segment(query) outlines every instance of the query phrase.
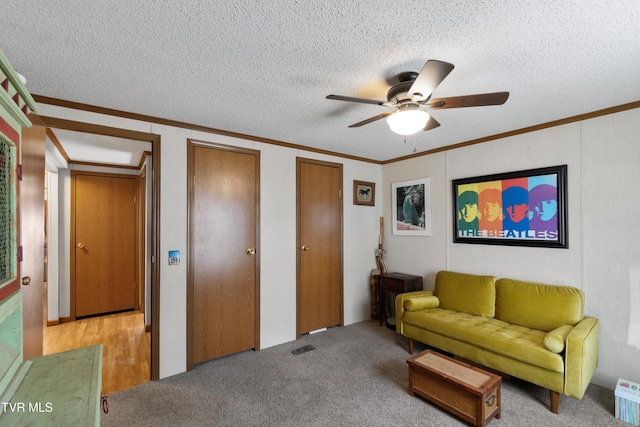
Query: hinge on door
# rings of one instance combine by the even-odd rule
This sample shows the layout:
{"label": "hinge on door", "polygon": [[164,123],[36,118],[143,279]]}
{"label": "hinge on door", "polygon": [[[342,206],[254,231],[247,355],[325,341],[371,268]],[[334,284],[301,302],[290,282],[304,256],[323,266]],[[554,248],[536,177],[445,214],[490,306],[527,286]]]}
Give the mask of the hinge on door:
{"label": "hinge on door", "polygon": [[22,262],[23,260],[23,247],[22,245],[18,247],[17,254],[17,258],[19,262]]}
{"label": "hinge on door", "polygon": [[20,164],[16,166],[16,171],[17,179],[20,181],[22,181],[22,165]]}
{"label": "hinge on door", "polygon": [[343,197],[342,196],[342,190],[339,190],[339,198]]}
{"label": "hinge on door", "polygon": [[155,261],[155,257],[153,254],[151,257],[151,263],[153,264]]}

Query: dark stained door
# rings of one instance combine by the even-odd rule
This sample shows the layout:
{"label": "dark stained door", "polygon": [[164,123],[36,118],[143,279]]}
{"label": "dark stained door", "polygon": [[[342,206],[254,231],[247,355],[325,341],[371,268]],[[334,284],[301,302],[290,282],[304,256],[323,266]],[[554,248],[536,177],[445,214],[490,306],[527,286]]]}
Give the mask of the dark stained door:
{"label": "dark stained door", "polygon": [[191,142],[189,149],[190,174],[192,178],[190,197],[190,244],[189,317],[192,322],[189,368],[194,364],[226,355],[259,347],[258,316],[259,311],[257,234],[259,197],[259,156],[257,152],[238,150],[217,146],[201,145]]}
{"label": "dark stained door", "polygon": [[298,158],[297,163],[297,209],[298,213],[297,224],[298,228],[297,273],[297,332],[298,338],[302,334],[343,323],[343,279],[342,224],[342,165]]}
{"label": "dark stained door", "polygon": [[72,171],[72,289],[75,289],[75,316],[78,317],[134,309],[136,298],[136,208],[137,176],[98,174]]}

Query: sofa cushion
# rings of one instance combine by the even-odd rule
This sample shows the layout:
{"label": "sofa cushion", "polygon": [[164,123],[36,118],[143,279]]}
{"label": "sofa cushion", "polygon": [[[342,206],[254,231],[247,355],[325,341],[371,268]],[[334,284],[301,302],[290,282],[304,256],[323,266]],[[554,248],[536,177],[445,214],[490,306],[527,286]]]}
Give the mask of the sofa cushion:
{"label": "sofa cushion", "polygon": [[563,325],[575,325],[583,318],[584,306],[584,294],[577,288],[566,286],[557,286],[511,279],[499,279],[496,283],[496,300],[495,317],[506,322],[548,332]]}
{"label": "sofa cushion", "polygon": [[494,318],[490,318],[437,308],[411,312],[405,312],[403,316],[403,323],[439,334],[533,365],[557,372],[564,372],[564,362],[562,356],[546,349],[543,343],[545,332],[516,325],[512,325]]}
{"label": "sofa cushion", "polygon": [[435,285],[434,294],[440,300],[440,308],[456,311],[487,317],[493,317],[495,313],[495,284],[496,278],[492,276],[484,276],[453,272],[449,271],[441,271],[437,273]]}
{"label": "sofa cushion", "polygon": [[573,330],[574,326],[568,325],[563,325],[547,333],[543,341],[544,344],[547,349],[555,353],[560,353],[564,350],[565,346],[565,342],[568,335]]}
{"label": "sofa cushion", "polygon": [[439,299],[432,295],[430,296],[419,296],[410,298],[404,301],[403,306],[405,310],[410,311],[416,311],[421,310],[427,308],[435,308],[439,306]]}

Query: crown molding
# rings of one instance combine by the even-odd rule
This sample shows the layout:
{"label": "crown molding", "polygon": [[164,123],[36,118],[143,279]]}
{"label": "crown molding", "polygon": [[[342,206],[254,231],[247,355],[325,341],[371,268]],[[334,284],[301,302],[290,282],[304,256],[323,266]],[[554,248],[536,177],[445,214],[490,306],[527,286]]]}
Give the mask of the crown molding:
{"label": "crown molding", "polygon": [[39,103],[86,111],[175,127],[200,131],[279,146],[289,148],[371,163],[383,165],[455,149],[523,134],[612,114],[633,109],[640,108],[640,100],[625,104],[532,126],[472,140],[462,142],[383,161],[374,160],[321,149],[316,149],[309,147],[261,137],[223,130],[184,122],[145,115],[69,101],[38,95],[33,95],[33,99]]}

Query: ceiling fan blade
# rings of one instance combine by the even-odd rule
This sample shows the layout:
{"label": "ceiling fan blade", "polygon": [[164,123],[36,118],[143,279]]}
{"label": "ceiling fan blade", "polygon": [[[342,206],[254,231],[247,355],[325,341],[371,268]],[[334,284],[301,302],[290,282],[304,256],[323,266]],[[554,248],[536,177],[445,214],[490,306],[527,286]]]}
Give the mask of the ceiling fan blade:
{"label": "ceiling fan blade", "polygon": [[509,96],[509,92],[494,92],[496,93],[491,93],[452,97],[431,99],[426,105],[432,109],[437,109],[456,108],[480,106],[497,105],[501,105],[505,103]]}
{"label": "ceiling fan blade", "polygon": [[429,97],[435,89],[448,75],[453,70],[454,65],[446,62],[435,60],[428,60],[418,75],[408,92],[408,94],[414,98],[414,102],[424,101],[429,98]]}
{"label": "ceiling fan blade", "polygon": [[378,105],[388,105],[388,101],[383,101],[364,98],[351,97],[347,96],[335,95],[328,95],[325,99],[338,100],[352,102],[371,104]]}
{"label": "ceiling fan blade", "polygon": [[349,128],[359,127],[368,124],[386,117],[394,113],[391,110],[390,112],[386,112],[381,114],[362,121],[354,124],[350,125]]}
{"label": "ceiling fan blade", "polygon": [[426,131],[436,128],[440,126],[440,123],[436,120],[430,115],[429,119],[423,130]]}

